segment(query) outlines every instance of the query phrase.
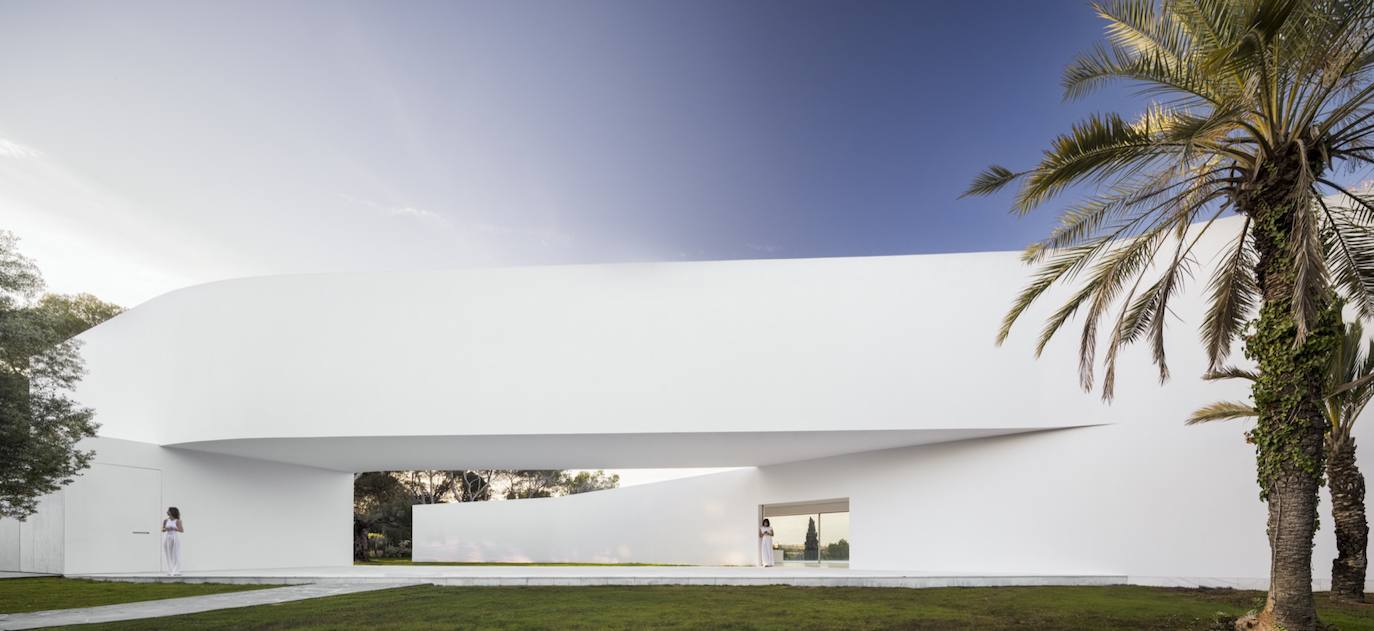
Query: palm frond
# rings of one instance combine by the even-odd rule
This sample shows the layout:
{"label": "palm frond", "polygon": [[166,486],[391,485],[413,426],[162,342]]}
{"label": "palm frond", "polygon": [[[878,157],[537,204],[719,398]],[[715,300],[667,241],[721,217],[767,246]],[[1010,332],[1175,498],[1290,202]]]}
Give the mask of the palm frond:
{"label": "palm frond", "polygon": [[1202,328],[1202,336],[1210,367],[1216,368],[1229,357],[1233,343],[1254,311],[1259,299],[1258,285],[1254,273],[1257,257],[1250,240],[1250,219],[1246,217],[1239,233],[1231,243],[1229,255],[1215,269],[1209,285],[1208,306]]}
{"label": "palm frond", "polygon": [[988,195],[999,191],[1022,174],[1016,173],[1000,165],[992,165],[976,177],[961,197]]}
{"label": "palm frond", "polygon": [[1322,233],[1322,241],[1332,280],[1343,296],[1354,305],[1362,317],[1374,317],[1374,224],[1360,221],[1367,213],[1347,207],[1331,206],[1317,196],[1317,203],[1322,208],[1327,220]]}
{"label": "palm frond", "polygon": [[1213,370],[1209,371],[1203,375],[1203,380],[1245,379],[1253,382],[1258,380],[1259,374],[1256,370],[1244,369],[1233,366],[1224,366]]}
{"label": "palm frond", "polygon": [[1070,249],[1058,254],[1042,266],[1033,279],[1017,296],[1012,307],[1004,317],[996,339],[998,345],[1003,344],[1009,335],[1012,327],[1022,314],[1028,309],[1051,287],[1060,280],[1073,275],[1090,261],[1094,253],[1104,246],[1106,242],[1099,242]]}
{"label": "palm frond", "polygon": [[1294,266],[1294,285],[1292,301],[1292,309],[1296,330],[1297,343],[1301,344],[1306,339],[1310,324],[1318,317],[1319,305],[1323,304],[1330,282],[1320,227],[1321,220],[1315,210],[1316,202],[1309,197],[1311,184],[1304,181],[1301,192],[1293,195],[1294,216],[1289,237],[1289,252]]}
{"label": "palm frond", "polygon": [[1219,421],[1251,418],[1257,415],[1256,409],[1251,405],[1243,402],[1233,401],[1224,401],[1210,404],[1193,412],[1185,422],[1188,425]]}
{"label": "palm frond", "polygon": [[1029,211],[1075,182],[1112,172],[1149,157],[1177,151],[1176,147],[1162,146],[1154,141],[1150,132],[1115,114],[1091,115],[1073,126],[1070,132],[1054,139],[1040,164],[1026,175],[1025,183],[1018,193],[1014,208],[1022,214]]}
{"label": "palm frond", "polygon": [[[1111,303],[1111,298],[1119,294],[1125,283],[1144,267],[1154,257],[1166,233],[1157,229],[1151,233],[1125,242],[1101,256],[1101,260],[1094,264],[1089,278],[1084,282],[1082,287],[1053,314],[1042,329],[1036,348],[1036,356],[1040,355],[1059,329],[1091,299],[1089,313],[1094,322]],[[1081,343],[1080,356],[1088,365],[1092,365],[1092,356],[1095,345],[1095,335],[1088,335],[1093,327],[1087,326]],[[1089,375],[1085,389],[1090,389],[1092,380]]]}

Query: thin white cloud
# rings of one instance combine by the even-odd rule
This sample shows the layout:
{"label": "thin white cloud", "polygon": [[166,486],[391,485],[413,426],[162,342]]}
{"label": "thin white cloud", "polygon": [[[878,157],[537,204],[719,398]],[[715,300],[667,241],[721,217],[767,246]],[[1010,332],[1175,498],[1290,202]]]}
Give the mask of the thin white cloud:
{"label": "thin white cloud", "polygon": [[393,206],[380,203],[372,200],[361,198],[346,194],[342,194],[338,196],[349,202],[360,205],[382,214],[393,217],[399,217],[423,221],[439,223],[447,225],[451,222],[443,215],[431,210],[409,206]]}
{"label": "thin white cloud", "polygon": [[442,215],[430,210],[406,206],[407,207],[394,207],[387,209],[387,214],[394,216],[405,217],[431,221],[443,221],[444,219]]}
{"label": "thin white cloud", "polygon": [[42,156],[41,152],[30,147],[2,138],[0,138],[0,157],[15,159],[36,159]]}

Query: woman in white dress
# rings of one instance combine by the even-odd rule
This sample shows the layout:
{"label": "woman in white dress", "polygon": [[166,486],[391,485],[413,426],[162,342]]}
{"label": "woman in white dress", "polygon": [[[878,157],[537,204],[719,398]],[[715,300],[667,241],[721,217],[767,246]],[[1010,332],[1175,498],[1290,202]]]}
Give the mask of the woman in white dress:
{"label": "woman in white dress", "polygon": [[178,507],[168,507],[167,516],[163,519],[161,529],[163,536],[162,549],[166,569],[169,576],[179,576],[181,568],[180,547],[180,533],[185,532]]}
{"label": "woman in white dress", "polygon": [[763,519],[759,532],[760,544],[760,562],[763,567],[769,567],[774,566],[773,538],[774,532],[768,519]]}

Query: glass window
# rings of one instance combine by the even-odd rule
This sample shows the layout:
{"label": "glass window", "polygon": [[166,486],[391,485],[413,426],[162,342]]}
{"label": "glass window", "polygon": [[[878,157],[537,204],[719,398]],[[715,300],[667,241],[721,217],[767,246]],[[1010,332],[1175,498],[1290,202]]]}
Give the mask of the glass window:
{"label": "glass window", "polygon": [[768,518],[774,531],[775,560],[789,564],[805,564],[836,563],[845,564],[849,561],[850,517],[849,512],[820,512],[786,515],[773,515]]}
{"label": "glass window", "polygon": [[806,535],[809,526],[813,528],[816,515],[787,515],[783,516],[770,517],[770,522],[775,532],[774,539],[775,547],[782,553],[780,561],[806,561],[805,552]]}
{"label": "glass window", "polygon": [[850,516],[848,512],[819,514],[819,556],[822,561],[849,561]]}

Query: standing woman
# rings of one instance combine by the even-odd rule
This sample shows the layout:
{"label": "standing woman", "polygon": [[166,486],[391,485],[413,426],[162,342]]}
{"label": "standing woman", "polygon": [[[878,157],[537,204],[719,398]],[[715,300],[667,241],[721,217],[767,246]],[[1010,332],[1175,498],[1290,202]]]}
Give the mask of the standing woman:
{"label": "standing woman", "polygon": [[763,519],[761,527],[759,528],[760,548],[760,559],[762,567],[770,567],[774,565],[773,538],[774,532],[768,519]]}
{"label": "standing woman", "polygon": [[185,532],[178,507],[168,507],[167,516],[162,522],[163,543],[162,547],[165,565],[170,576],[179,576],[181,569],[180,544],[180,533]]}

